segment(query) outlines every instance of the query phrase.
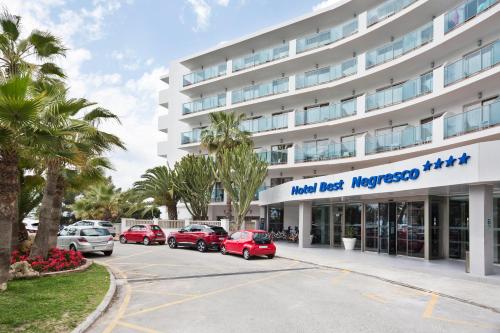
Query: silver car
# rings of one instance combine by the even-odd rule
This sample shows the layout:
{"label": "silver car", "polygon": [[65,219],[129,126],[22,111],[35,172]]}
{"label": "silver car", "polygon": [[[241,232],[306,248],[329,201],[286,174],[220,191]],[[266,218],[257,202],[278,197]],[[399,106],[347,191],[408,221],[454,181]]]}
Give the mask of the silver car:
{"label": "silver car", "polygon": [[108,230],[113,237],[115,237],[116,233],[116,232],[115,228],[111,222],[99,220],[81,220],[69,226],[83,227],[84,226],[98,228],[103,228],[108,229]]}
{"label": "silver car", "polygon": [[107,228],[77,227],[69,226],[66,227],[59,233],[57,241],[57,247],[62,249],[75,250],[86,253],[91,252],[103,252],[105,256],[110,256],[112,254],[114,246],[114,240]]}

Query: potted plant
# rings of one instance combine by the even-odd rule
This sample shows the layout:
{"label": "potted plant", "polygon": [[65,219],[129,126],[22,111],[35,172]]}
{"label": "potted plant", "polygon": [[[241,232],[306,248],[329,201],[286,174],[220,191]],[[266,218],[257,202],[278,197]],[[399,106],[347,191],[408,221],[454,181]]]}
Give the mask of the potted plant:
{"label": "potted plant", "polygon": [[355,246],[356,242],[355,234],[354,229],[353,227],[346,227],[344,236],[342,239],[345,249],[346,250],[353,250]]}

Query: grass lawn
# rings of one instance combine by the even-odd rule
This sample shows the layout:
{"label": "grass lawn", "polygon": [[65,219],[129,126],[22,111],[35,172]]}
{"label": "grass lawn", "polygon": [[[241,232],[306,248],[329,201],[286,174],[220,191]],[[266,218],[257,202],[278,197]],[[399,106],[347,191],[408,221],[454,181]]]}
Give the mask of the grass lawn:
{"label": "grass lawn", "polygon": [[7,291],[0,294],[0,332],[70,332],[94,310],[102,300],[109,287],[109,274],[103,266],[94,264],[84,272],[65,275],[39,278],[28,280],[17,280],[9,282]]}

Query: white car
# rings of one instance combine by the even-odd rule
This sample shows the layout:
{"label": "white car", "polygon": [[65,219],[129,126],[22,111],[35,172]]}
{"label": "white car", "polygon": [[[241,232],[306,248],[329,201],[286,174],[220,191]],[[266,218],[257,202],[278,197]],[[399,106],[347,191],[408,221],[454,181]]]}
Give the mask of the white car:
{"label": "white car", "polygon": [[35,233],[37,232],[39,223],[38,220],[26,219],[25,220],[24,218],[23,223],[25,226],[28,233]]}
{"label": "white car", "polygon": [[113,237],[115,237],[116,233],[116,232],[115,228],[111,222],[98,220],[81,220],[69,226],[81,227],[84,226],[89,227],[100,228],[104,228],[108,230]]}
{"label": "white car", "polygon": [[103,252],[105,256],[110,256],[113,252],[114,244],[114,240],[107,228],[94,228],[85,226],[81,227],[68,226],[59,232],[57,240],[57,247],[62,249],[79,251],[87,253],[90,252]]}

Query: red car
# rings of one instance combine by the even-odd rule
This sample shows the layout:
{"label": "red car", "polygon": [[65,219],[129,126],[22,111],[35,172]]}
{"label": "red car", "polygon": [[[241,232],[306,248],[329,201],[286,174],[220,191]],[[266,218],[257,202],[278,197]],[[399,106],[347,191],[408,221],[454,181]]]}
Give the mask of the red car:
{"label": "red car", "polygon": [[147,224],[145,225],[135,225],[130,228],[124,232],[120,236],[120,243],[124,244],[130,242],[138,243],[142,243],[145,245],[149,245],[153,243],[157,243],[161,245],[164,245],[166,241],[166,236],[162,229],[157,225],[151,225]]}
{"label": "red car", "polygon": [[183,246],[195,247],[199,252],[204,252],[211,248],[219,250],[221,243],[227,238],[227,233],[224,228],[216,226],[200,225],[190,225],[175,232],[171,232],[168,237],[168,244],[170,248],[176,248],[178,245]]}
{"label": "red car", "polygon": [[276,247],[270,236],[266,231],[260,230],[248,230],[244,231],[239,231],[234,233],[224,241],[221,247],[221,253],[224,254],[230,253],[243,255],[244,259],[248,260],[253,256],[266,256],[270,259],[274,258],[276,250]]}

